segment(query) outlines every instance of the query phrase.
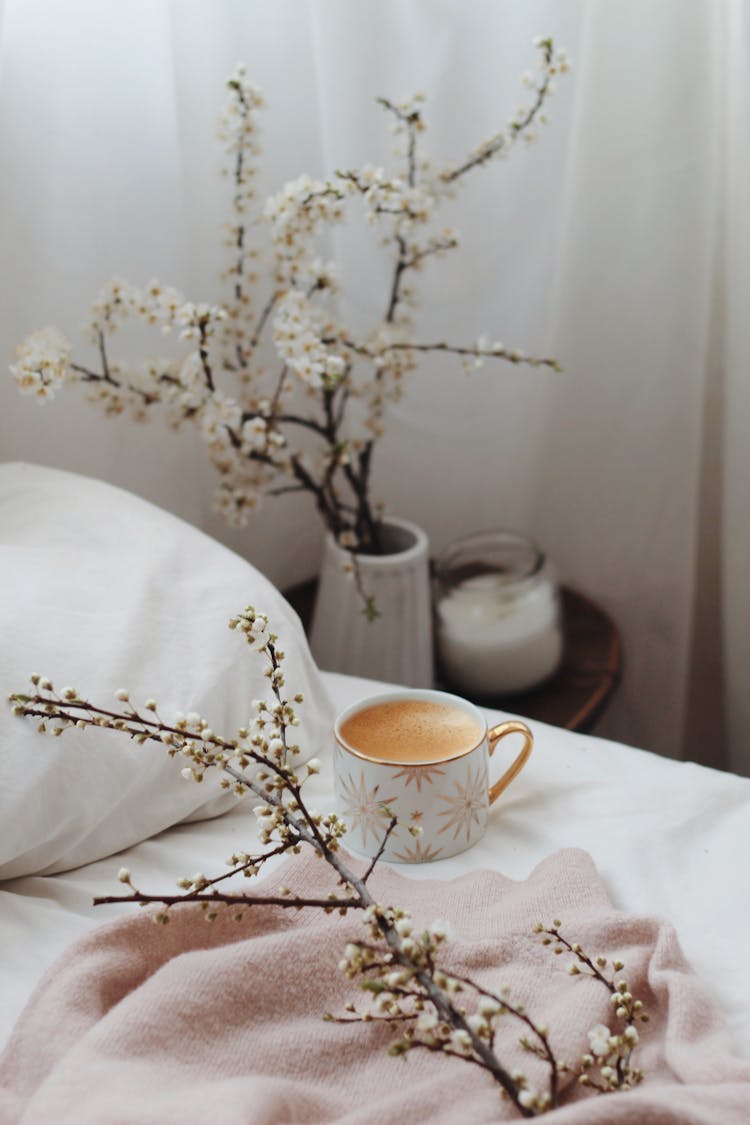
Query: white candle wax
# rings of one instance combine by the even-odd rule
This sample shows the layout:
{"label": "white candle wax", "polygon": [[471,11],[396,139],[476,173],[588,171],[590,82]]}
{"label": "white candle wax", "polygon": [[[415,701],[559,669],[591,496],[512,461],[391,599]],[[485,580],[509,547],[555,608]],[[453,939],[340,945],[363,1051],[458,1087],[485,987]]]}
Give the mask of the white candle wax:
{"label": "white candle wax", "polygon": [[475,575],[457,584],[437,603],[436,626],[438,651],[442,672],[451,685],[471,694],[489,695],[508,694],[524,690],[540,683],[557,669],[562,653],[562,640],[556,591],[550,580],[527,585],[509,582],[506,575],[498,572]]}

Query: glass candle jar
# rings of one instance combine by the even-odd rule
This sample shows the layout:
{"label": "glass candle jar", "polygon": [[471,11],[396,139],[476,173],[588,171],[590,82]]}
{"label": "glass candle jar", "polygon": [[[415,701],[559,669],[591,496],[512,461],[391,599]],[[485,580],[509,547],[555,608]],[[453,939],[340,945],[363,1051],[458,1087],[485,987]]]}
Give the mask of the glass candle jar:
{"label": "glass candle jar", "polygon": [[496,696],[524,691],[538,685],[557,671],[562,655],[563,643],[559,592],[549,563],[532,541],[515,533],[497,530],[468,535],[449,544],[436,560],[434,578],[435,628],[439,675],[446,684],[470,696]]}

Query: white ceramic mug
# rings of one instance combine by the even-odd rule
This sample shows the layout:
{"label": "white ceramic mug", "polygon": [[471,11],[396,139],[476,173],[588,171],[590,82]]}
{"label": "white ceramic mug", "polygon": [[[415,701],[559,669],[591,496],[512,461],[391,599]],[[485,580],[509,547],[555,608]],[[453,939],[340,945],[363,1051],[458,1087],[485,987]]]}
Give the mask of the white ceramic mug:
{"label": "white ceramic mug", "polygon": [[[525,765],[532,751],[533,737],[526,724],[512,719],[489,728],[481,710],[459,696],[432,690],[408,689],[365,698],[344,710],[337,718],[334,730],[334,777],[337,813],[344,819],[348,830],[343,844],[353,851],[372,858],[379,853],[392,818],[398,820],[381,853],[387,861],[416,863],[451,857],[476,844],[485,832],[489,808]],[[401,761],[391,745],[387,757],[378,757],[378,746],[369,742],[365,750],[342,735],[342,729],[363,712],[388,704],[411,702],[436,704],[458,710],[471,720],[466,739],[445,757],[445,748],[431,759],[428,748],[417,762],[405,751]],[[489,763],[499,741],[512,734],[520,734],[523,744],[509,768],[491,785],[489,781]],[[413,835],[409,827],[421,827],[421,833]]]}

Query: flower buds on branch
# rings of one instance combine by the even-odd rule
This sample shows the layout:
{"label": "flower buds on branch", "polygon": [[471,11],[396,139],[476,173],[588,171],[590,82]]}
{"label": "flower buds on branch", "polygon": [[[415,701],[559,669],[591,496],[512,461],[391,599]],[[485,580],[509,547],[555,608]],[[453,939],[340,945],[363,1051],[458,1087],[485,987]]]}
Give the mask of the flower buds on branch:
{"label": "flower buds on branch", "polygon": [[[384,432],[386,410],[402,396],[404,383],[424,353],[445,352],[458,356],[467,372],[489,359],[560,370],[555,358],[534,356],[481,336],[474,344],[416,340],[412,317],[417,299],[415,277],[433,260],[441,259],[459,247],[456,232],[436,224],[439,207],[471,171],[509,153],[521,137],[532,141],[543,122],[554,75],[568,71],[567,57],[549,39],[539,39],[539,74],[524,77],[532,103],[519,109],[503,130],[482,142],[460,162],[438,171],[422,151],[425,130],[422,95],[396,103],[380,97],[398,139],[400,167],[394,174],[372,166],[338,171],[325,181],[301,175],[258,206],[259,113],[264,101],[240,65],[227,81],[229,97],[218,127],[226,162],[223,170],[231,184],[230,216],[223,233],[228,263],[221,276],[226,291],[221,305],[197,304],[155,279],[142,289],[118,278],[106,284],[92,308],[87,333],[96,357],[86,364],[74,359],[71,343],[55,328],[35,332],[19,346],[12,370],[21,392],[45,402],[66,384],[83,384],[90,400],[111,416],[127,411],[143,422],[160,406],[172,427],[194,424],[220,477],[214,503],[229,522],[241,527],[267,496],[309,492],[325,526],[350,552],[379,553],[380,509],[371,496],[372,451]],[[320,237],[345,218],[355,201],[391,253],[391,275],[380,322],[358,336],[334,317],[330,299],[338,284],[335,263],[319,258]],[[155,327],[184,344],[177,356],[127,363],[111,356],[111,337],[133,319]],[[269,335],[276,355],[270,366],[260,347]],[[358,581],[365,612],[372,616],[371,600]]]}
{"label": "flower buds on branch", "polygon": [[[266,615],[249,606],[230,621],[230,628],[243,635],[268,680],[268,697],[252,700],[247,724],[230,737],[217,734],[199,713],[178,714],[165,721],[152,697],[139,710],[126,687],[115,691],[115,707],[99,706],[70,686],[57,690],[46,676],[32,675],[29,692],[12,694],[9,701],[16,716],[37,721],[39,732],[59,736],[70,728],[113,730],[140,744],[159,742],[179,762],[184,779],[201,784],[209,771],[217,770],[221,786],[241,798],[253,796],[258,846],[231,854],[225,872],[212,876],[198,872],[178,878],[176,894],[142,892],[126,867],[117,874],[125,892],[94,900],[157,905],[152,920],[165,925],[173,908],[195,903],[210,922],[223,910],[239,923],[253,906],[270,905],[296,910],[311,908],[346,917],[352,910],[360,913],[364,932],[347,937],[339,969],[363,991],[364,1003],[347,1003],[345,1013],[323,1017],[338,1023],[381,1021],[393,1025],[398,1032],[388,1051],[398,1057],[418,1048],[472,1062],[486,1072],[525,1117],[536,1116],[560,1104],[559,1076],[571,1073],[581,1085],[602,1093],[626,1089],[642,1081],[643,1073],[632,1065],[632,1054],[638,1043],[636,1024],[649,1020],[642,1003],[631,994],[620,962],[590,956],[563,935],[559,919],[534,929],[556,954],[570,953],[570,975],[592,977],[610,993],[613,1028],[601,1023],[588,1031],[589,1049],[575,1065],[561,1060],[553,1047],[549,1028],[532,1018],[501,982],[492,990],[450,969],[451,922],[437,920],[418,930],[407,908],[377,902],[369,888],[369,880],[398,822],[384,805],[381,849],[361,876],[352,870],[340,847],[347,827],[335,812],[319,812],[307,805],[306,785],[321,769],[317,758],[300,765],[301,747],[292,739],[302,695],[288,696],[283,669],[284,656]],[[254,893],[242,888],[242,881],[258,874],[270,859],[297,854],[309,847],[331,868],[332,890],[322,897],[299,896],[283,885],[274,893]],[[501,1060],[504,1038],[514,1024],[522,1027],[521,1047],[542,1062],[547,1082],[533,1086],[524,1072],[508,1070]]]}

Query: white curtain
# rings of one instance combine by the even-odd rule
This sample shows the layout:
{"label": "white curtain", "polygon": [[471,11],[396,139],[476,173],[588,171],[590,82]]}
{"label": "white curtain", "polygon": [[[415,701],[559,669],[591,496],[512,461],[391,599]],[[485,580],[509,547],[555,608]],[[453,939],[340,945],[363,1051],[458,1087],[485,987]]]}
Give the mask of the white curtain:
{"label": "white curtain", "polygon": [[[214,122],[223,102],[223,80],[240,58],[266,94],[263,193],[306,171],[315,176],[366,162],[389,165],[392,139],[374,96],[426,91],[429,151],[451,161],[503,125],[523,97],[518,75],[535,65],[534,36],[548,33],[572,55],[574,73],[560,80],[539,142],[472,176],[444,217],[462,233],[462,249],[423,273],[419,338],[472,342],[483,332],[532,353],[557,355],[563,375],[490,364],[468,376],[451,360],[427,360],[392,414],[376,467],[375,489],[391,510],[423,524],[436,550],[455,535],[492,525],[531,534],[554,560],[562,580],[601,602],[621,627],[626,674],[600,732],[649,749],[750,773],[750,613],[745,561],[750,555],[747,442],[750,396],[747,388],[749,260],[747,20],[743,0],[160,0],[6,0],[0,12],[0,245],[3,266],[0,353],[10,361],[14,347],[32,328],[53,322],[74,335],[101,283],[114,274],[143,282],[155,275],[198,299],[217,300],[225,201]],[[19,397],[9,376],[0,382],[0,455],[88,472],[128,487],[205,528],[245,554],[282,586],[315,572],[321,531],[304,496],[275,500],[241,534],[224,527],[209,509],[214,478],[195,435],[104,420],[72,393],[43,408]],[[385,305],[388,263],[366,227],[347,226],[333,244],[345,281],[344,314],[377,320]]]}

